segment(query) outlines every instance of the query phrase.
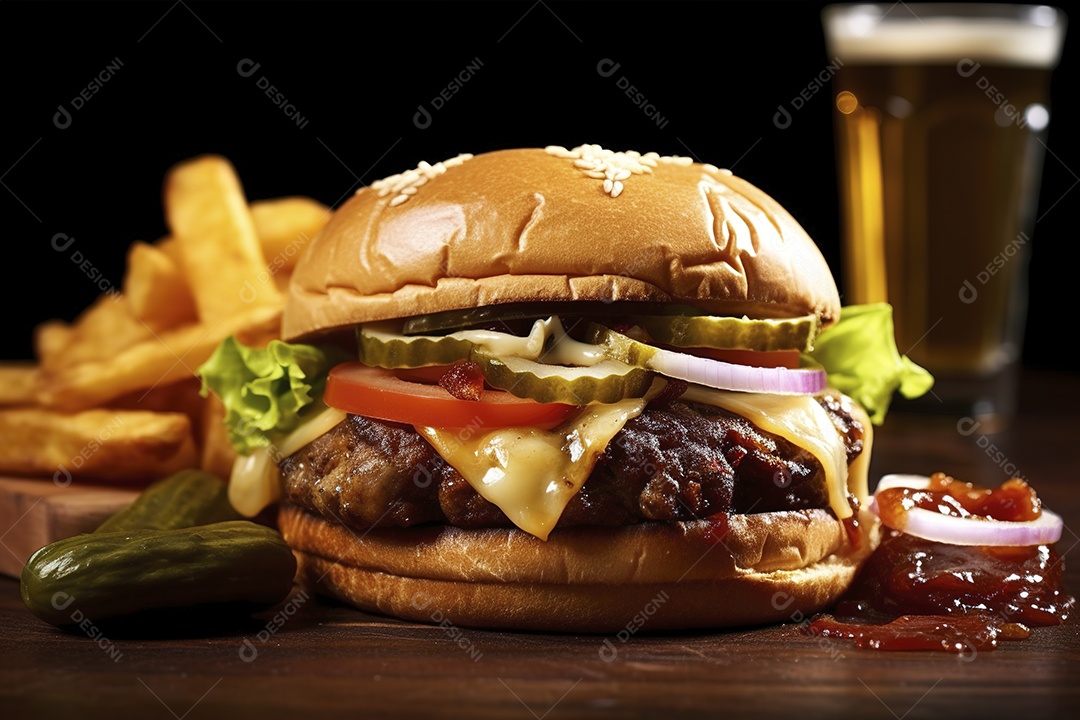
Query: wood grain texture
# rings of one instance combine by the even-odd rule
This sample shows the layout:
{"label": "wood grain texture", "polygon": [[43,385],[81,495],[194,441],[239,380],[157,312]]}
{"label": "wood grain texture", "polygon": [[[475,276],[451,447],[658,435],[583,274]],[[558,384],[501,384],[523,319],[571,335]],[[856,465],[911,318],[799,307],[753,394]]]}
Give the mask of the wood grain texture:
{"label": "wood grain texture", "polygon": [[[648,627],[611,635],[488,632],[458,627],[438,616],[429,624],[408,623],[362,613],[299,590],[283,605],[255,616],[246,626],[211,626],[101,629],[92,624],[64,633],[37,620],[22,607],[15,580],[0,580],[0,716],[15,718],[264,718],[333,717],[364,718],[445,717],[547,719],[579,717],[657,718],[662,717],[905,718],[1080,718],[1080,626],[1074,620],[1060,627],[1036,628],[1029,640],[1003,643],[997,650],[962,657],[928,652],[888,653],[855,650],[849,643],[805,635],[800,618],[777,626],[720,632],[648,633]],[[1076,401],[1080,398],[1080,377],[1026,377],[1021,417],[1005,434],[991,436],[958,433],[955,421],[893,414],[878,434],[873,477],[892,471],[927,472],[940,469],[995,485],[1005,479],[1004,464],[1013,464],[1068,523],[1062,543],[1068,589],[1080,590],[1080,499],[1075,478]]]}
{"label": "wood grain texture", "polygon": [[22,479],[0,478],[0,573],[12,577],[18,577],[26,561],[34,551],[56,540],[93,530],[108,517],[131,502],[138,494],[137,490],[112,487],[84,485],[73,482],[66,485],[58,484],[50,479]]}

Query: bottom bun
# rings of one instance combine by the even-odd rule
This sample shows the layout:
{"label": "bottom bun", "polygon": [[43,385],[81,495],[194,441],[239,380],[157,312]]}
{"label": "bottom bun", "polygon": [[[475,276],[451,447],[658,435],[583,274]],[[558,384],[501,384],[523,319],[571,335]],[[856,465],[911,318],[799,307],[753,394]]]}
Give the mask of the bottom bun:
{"label": "bottom bun", "polygon": [[705,521],[642,524],[623,527],[570,528],[553,532],[546,542],[516,529],[462,529],[444,526],[353,530],[287,505],[279,515],[280,530],[298,557],[301,584],[364,610],[409,620],[487,628],[606,633],[740,626],[799,620],[836,602],[851,583],[859,567],[878,542],[877,520],[864,510],[860,518],[861,542],[850,543],[842,524],[824,509],[731,516],[726,534],[713,540],[717,527]]}

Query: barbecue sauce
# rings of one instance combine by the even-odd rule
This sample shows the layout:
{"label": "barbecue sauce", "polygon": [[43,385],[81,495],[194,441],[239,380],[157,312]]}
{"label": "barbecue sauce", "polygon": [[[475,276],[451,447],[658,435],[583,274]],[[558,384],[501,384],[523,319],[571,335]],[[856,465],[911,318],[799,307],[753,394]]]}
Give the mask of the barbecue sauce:
{"label": "barbecue sauce", "polygon": [[[1022,547],[985,547],[952,545],[920,539],[886,527],[881,542],[832,614],[817,616],[806,629],[814,635],[852,639],[858,648],[886,650],[931,650],[963,654],[994,649],[1000,640],[1024,639],[1030,635],[1029,627],[1062,624],[1069,616],[1076,602],[1062,587],[1063,562],[1053,545]],[[1012,479],[995,490],[958,482],[938,472],[927,490],[893,489],[877,494],[879,513],[901,527],[906,508],[919,507],[977,521],[984,519],[1023,521],[1037,519],[1042,507],[1033,490],[1020,479]]]}
{"label": "barbecue sauce", "polygon": [[899,487],[879,491],[876,495],[878,511],[883,523],[889,527],[902,528],[905,522],[907,511],[913,508],[919,508],[955,517],[970,518],[975,521],[981,518],[989,518],[994,520],[1020,522],[1037,520],[1041,514],[1041,503],[1034,490],[1024,480],[1017,478],[1010,479],[997,488],[985,488],[969,483],[962,483],[943,473],[936,473],[930,477],[930,485],[925,490]]}

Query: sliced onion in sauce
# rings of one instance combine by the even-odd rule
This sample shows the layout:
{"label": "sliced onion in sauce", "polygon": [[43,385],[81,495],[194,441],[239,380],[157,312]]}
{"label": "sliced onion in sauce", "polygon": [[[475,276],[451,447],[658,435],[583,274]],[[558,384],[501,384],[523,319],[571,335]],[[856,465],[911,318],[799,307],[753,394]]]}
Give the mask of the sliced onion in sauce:
{"label": "sliced onion in sauce", "polygon": [[[927,540],[949,544],[969,546],[1031,546],[1056,543],[1060,538],[1064,527],[1063,518],[1043,507],[1039,519],[1028,521],[1005,521],[982,517],[956,517],[916,507],[907,509],[905,526],[892,529]],[[882,476],[868,509],[878,516],[877,494],[883,491],[895,488],[927,489],[930,485],[930,478],[925,476],[900,474]]]}

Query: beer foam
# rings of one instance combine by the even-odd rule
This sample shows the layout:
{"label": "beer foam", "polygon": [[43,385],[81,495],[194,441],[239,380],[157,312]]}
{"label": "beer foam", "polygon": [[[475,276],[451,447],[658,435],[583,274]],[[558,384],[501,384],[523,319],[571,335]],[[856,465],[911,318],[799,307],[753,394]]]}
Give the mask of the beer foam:
{"label": "beer foam", "polygon": [[980,62],[1052,69],[1059,61],[1065,29],[1064,14],[1049,6],[1027,6],[1022,18],[964,16],[962,8],[957,15],[942,16],[933,6],[898,3],[890,7],[866,5],[826,7],[822,16],[829,55],[852,65],[901,62],[920,63],[951,63],[967,58]]}

